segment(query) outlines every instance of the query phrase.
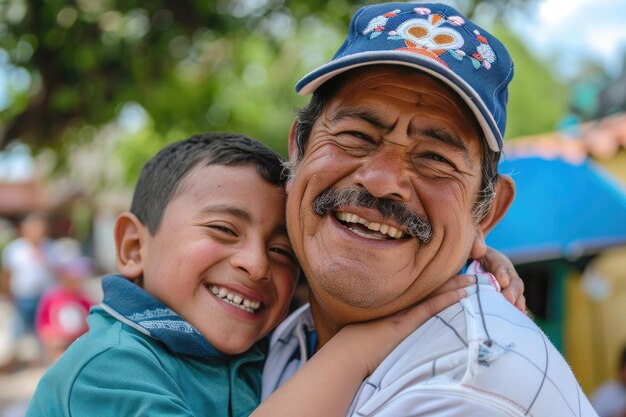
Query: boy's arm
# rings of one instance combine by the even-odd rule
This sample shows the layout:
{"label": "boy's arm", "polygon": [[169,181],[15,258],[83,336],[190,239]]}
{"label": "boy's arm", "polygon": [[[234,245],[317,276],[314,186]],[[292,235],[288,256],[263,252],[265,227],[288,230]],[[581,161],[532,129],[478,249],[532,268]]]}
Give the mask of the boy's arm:
{"label": "boy's arm", "polygon": [[526,313],[526,303],[524,293],[524,283],[518,274],[514,266],[508,257],[491,247],[487,247],[487,255],[479,260],[485,271],[491,272],[496,278],[501,288],[501,292],[508,301],[524,313]]}
{"label": "boy's arm", "polygon": [[460,288],[474,283],[474,276],[457,276],[442,286],[445,291],[433,296],[417,305],[388,317],[367,322],[349,325],[343,328],[328,342],[290,379],[257,408],[249,417],[272,417],[286,415],[293,417],[344,417],[362,382],[398,344],[414,330],[437,313],[466,296],[466,291]]}

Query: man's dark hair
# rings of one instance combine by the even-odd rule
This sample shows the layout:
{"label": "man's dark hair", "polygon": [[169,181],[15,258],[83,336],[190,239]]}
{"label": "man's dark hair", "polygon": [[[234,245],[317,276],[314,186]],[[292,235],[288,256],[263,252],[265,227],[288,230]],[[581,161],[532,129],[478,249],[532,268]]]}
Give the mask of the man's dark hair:
{"label": "man's dark hair", "polygon": [[253,165],[259,174],[270,183],[284,187],[286,178],[282,175],[282,166],[283,158],[272,150],[257,141],[243,135],[227,133],[205,133],[196,135],[184,140],[170,144],[162,149],[144,165],[135,188],[130,210],[148,229],[153,236],[159,228],[165,209],[177,192],[181,184],[191,171],[198,166],[221,165],[230,166]]}
{"label": "man's dark hair", "polygon": [[[298,111],[296,117],[296,135],[297,157],[296,161],[291,161],[285,164],[291,177],[297,165],[303,156],[313,125],[320,116],[324,108],[330,101],[348,78],[353,76],[356,69],[339,75],[326,82],[314,92],[309,103]],[[476,222],[480,221],[488,212],[495,197],[496,184],[499,177],[497,167],[500,156],[500,152],[493,152],[486,144],[485,138],[481,136],[480,141],[481,153],[482,179],[481,188],[476,199],[473,216]],[[412,72],[414,69],[399,67],[403,71]]]}

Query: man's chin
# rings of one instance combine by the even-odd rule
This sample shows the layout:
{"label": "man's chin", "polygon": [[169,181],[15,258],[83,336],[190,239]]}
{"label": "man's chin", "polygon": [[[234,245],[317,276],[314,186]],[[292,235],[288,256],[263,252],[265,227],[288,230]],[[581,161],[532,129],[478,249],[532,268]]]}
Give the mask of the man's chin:
{"label": "man's chin", "polygon": [[348,291],[344,288],[338,288],[323,288],[315,290],[312,295],[312,305],[314,302],[319,304],[319,314],[328,318],[332,322],[342,325],[376,319],[393,314],[407,307],[408,305],[402,305],[402,300],[395,296],[388,294],[382,294],[373,288],[369,291]]}
{"label": "man's chin", "polygon": [[325,259],[322,268],[317,268],[308,275],[310,286],[317,296],[325,300],[325,304],[331,304],[357,310],[388,309],[388,305],[396,302],[413,283],[403,279],[402,282],[389,280],[385,278],[388,274],[374,267],[369,267],[366,262],[344,257],[331,260]]}

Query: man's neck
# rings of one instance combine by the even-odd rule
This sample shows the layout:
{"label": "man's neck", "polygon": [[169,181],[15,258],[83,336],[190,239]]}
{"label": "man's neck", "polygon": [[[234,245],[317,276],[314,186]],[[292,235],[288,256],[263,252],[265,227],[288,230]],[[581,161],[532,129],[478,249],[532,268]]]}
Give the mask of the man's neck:
{"label": "man's neck", "polygon": [[329,315],[323,311],[312,295],[310,299],[311,312],[315,325],[318,337],[317,345],[314,350],[317,351],[336,334],[341,330],[342,326],[333,321]]}

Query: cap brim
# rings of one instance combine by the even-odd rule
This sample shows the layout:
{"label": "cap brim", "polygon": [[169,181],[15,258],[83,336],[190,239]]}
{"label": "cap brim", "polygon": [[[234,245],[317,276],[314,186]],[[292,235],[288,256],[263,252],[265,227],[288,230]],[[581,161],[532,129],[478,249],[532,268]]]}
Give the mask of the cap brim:
{"label": "cap brim", "polygon": [[502,150],[502,137],[495,121],[480,96],[460,77],[443,65],[433,60],[412,52],[398,51],[370,51],[350,55],[334,60],[320,67],[303,77],[296,85],[296,92],[301,95],[307,95],[313,92],[324,83],[335,76],[355,68],[369,65],[384,64],[401,65],[411,67],[427,73],[439,79],[452,88],[463,99],[475,116],[491,149],[497,152]]}

